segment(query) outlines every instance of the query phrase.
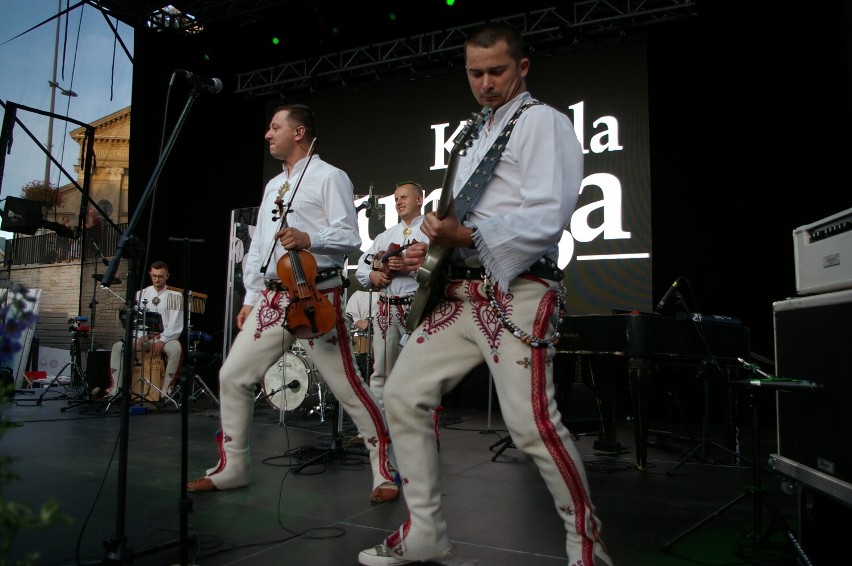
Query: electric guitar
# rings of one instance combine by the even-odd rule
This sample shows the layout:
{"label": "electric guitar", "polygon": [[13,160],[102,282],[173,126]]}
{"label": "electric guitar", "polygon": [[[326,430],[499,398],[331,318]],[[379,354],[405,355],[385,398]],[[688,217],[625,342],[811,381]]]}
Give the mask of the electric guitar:
{"label": "electric guitar", "polygon": [[[416,272],[416,279],[419,284],[411,303],[405,323],[409,332],[414,330],[428,313],[432,311],[442,292],[441,273],[443,266],[453,249],[452,247],[444,247],[430,243],[423,263]],[[454,140],[442,186],[442,190],[435,214],[440,220],[445,218],[453,202],[453,188],[456,169],[459,155],[464,155],[466,150],[478,136],[491,111],[491,107],[486,105],[468,121]]]}

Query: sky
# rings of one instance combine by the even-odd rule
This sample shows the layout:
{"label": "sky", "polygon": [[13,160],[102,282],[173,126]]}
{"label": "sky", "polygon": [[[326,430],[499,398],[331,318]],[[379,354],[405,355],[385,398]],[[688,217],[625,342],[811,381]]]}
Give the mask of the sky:
{"label": "sky", "polygon": [[[103,15],[89,4],[83,4],[59,18],[60,26],[57,57],[56,46],[57,18],[26,33],[31,28],[39,25],[66,8],[78,4],[80,0],[0,0],[0,100],[49,112],[51,108],[51,97],[54,63],[56,59],[56,81],[62,89],[75,92],[77,96],[67,96],[56,90],[53,112],[88,124],[130,105],[132,84],[132,62],[119,43]],[[11,154],[6,154],[5,169],[0,187],[0,198],[20,197],[22,186],[31,181],[44,179],[47,156],[21,127],[15,124]],[[75,166],[80,148],[67,134],[79,125],[54,118],[52,142],[52,154],[76,180]],[[43,145],[47,145],[49,117],[19,109],[16,116]],[[132,58],[133,52],[133,29],[125,24],[112,20]],[[63,186],[71,181],[51,163],[50,181],[56,186]],[[0,237],[11,238],[12,234],[0,230]],[[0,116],[5,116],[5,109],[0,106]]]}

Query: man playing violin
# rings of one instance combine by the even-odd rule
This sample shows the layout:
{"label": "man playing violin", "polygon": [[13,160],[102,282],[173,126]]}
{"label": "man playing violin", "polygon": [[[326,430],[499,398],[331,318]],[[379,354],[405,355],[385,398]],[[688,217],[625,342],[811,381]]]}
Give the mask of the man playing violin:
{"label": "man playing violin", "polygon": [[[301,104],[287,104],[276,108],[265,136],[272,157],[282,161],[282,172],[267,183],[260,208],[256,228],[243,267],[243,280],[246,291],[243,305],[235,320],[240,330],[219,372],[221,427],[218,438],[220,460],[199,479],[188,483],[188,492],[231,489],[247,486],[251,480],[250,439],[256,388],[269,368],[299,339],[343,410],[350,415],[369,450],[373,477],[372,502],[395,500],[400,493],[390,468],[387,426],[376,400],[356,370],[342,307],[344,258],[359,249],[360,241],[353,202],[353,185],[347,174],[314,154],[316,124],[312,110]],[[324,313],[330,309],[333,317],[330,329],[323,328]]]}
{"label": "man playing violin", "polygon": [[374,358],[373,370],[369,378],[369,385],[379,402],[383,405],[383,391],[386,378],[390,373],[399,355],[403,338],[407,338],[405,320],[410,303],[418,284],[415,278],[416,270],[406,265],[403,260],[404,252],[397,251],[414,242],[425,242],[428,238],[419,230],[422,222],[423,189],[418,183],[407,181],[397,184],[394,193],[395,208],[399,217],[398,223],[377,236],[372,245],[359,259],[356,277],[364,287],[379,292],[377,313],[373,320],[372,341]]}

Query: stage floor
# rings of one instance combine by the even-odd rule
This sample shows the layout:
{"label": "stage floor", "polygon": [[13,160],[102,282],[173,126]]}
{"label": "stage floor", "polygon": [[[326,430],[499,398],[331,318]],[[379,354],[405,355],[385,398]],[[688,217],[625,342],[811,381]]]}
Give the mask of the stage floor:
{"label": "stage floor", "polygon": [[[121,464],[121,420],[118,405],[105,412],[103,403],[71,406],[62,388],[54,388],[37,405],[37,393],[19,393],[1,412],[7,429],[0,444],[19,479],[3,487],[6,498],[35,507],[52,497],[74,524],[19,532],[14,540],[13,559],[36,549],[42,555],[37,564],[131,563],[146,565],[189,563],[210,566],[231,564],[304,565],[356,564],[359,550],[377,543],[403,522],[407,513],[402,500],[373,506],[369,500],[371,481],[368,460],[347,417],[336,420],[328,407],[323,419],[308,412],[312,400],[285,415],[263,400],[257,402],[252,436],[253,482],[247,489],[187,495],[190,512],[181,514],[182,414],[174,409],[155,409],[128,417],[126,466]],[[773,521],[768,508],[749,495],[733,500],[754,484],[749,461],[734,462],[728,453],[710,446],[667,474],[694,445],[679,438],[650,446],[646,471],[636,470],[631,423],[619,424],[618,441],[628,449],[622,455],[595,451],[595,435],[580,435],[577,440],[606,543],[616,565],[676,565],[797,564],[797,556]],[[512,446],[496,456],[506,432],[498,411],[445,407],[439,430],[445,512],[453,542],[452,556],[443,565],[564,565],[564,531],[533,461]],[[215,434],[219,425],[217,406],[203,396],[187,405],[187,476],[193,480],[216,462]],[[781,492],[781,479],[766,471],[761,474],[766,499],[798,537],[797,497]],[[331,456],[294,474],[295,468],[318,455],[337,436],[340,441]],[[761,430],[761,462],[774,449],[774,431]],[[760,510],[760,526],[770,541],[754,546],[755,509]],[[742,455],[751,455],[750,429],[739,430]],[[126,550],[125,556],[110,555],[108,548]],[[708,516],[709,520],[687,534],[686,530]]]}

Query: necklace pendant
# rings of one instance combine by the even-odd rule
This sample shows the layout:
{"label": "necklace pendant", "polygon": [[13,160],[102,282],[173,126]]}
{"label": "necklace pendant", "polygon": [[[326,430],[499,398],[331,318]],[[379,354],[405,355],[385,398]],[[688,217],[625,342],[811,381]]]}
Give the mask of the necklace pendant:
{"label": "necklace pendant", "polygon": [[405,226],[402,231],[402,233],[404,238],[408,238],[410,235],[412,231],[410,227],[409,226]]}
{"label": "necklace pendant", "polygon": [[155,307],[159,305],[161,301],[159,296],[157,296],[153,298],[151,302]]}
{"label": "necklace pendant", "polygon": [[279,189],[278,194],[279,198],[283,196],[288,190],[289,192],[290,186],[289,181],[285,181],[281,186]]}

